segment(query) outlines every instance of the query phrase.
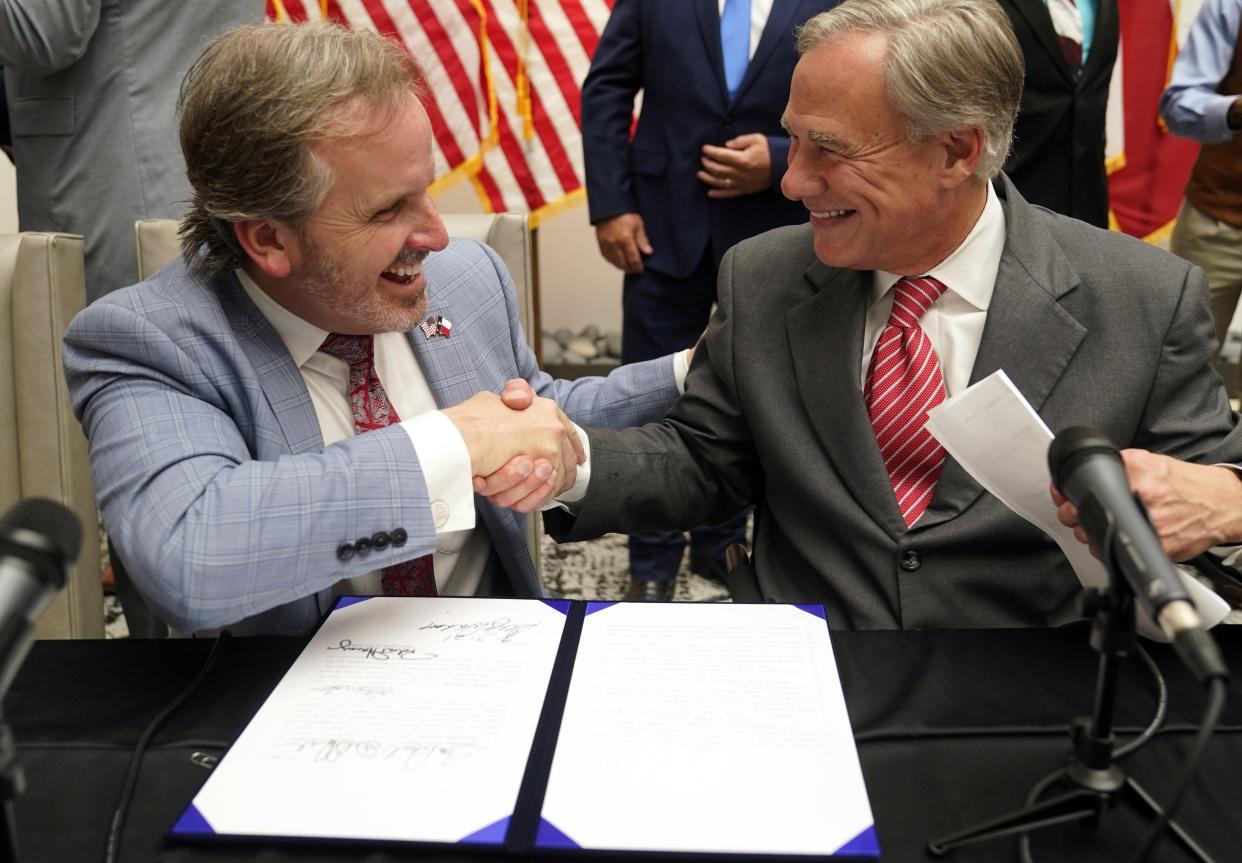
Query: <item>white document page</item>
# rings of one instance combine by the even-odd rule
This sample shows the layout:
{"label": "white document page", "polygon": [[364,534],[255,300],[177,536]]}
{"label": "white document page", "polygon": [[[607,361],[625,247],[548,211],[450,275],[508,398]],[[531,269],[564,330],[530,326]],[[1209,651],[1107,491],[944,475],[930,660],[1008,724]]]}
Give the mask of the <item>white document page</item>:
{"label": "white document page", "polygon": [[873,821],[825,621],[795,606],[620,603],[586,615],[541,817],[582,848],[829,855],[872,827]]}
{"label": "white document page", "polygon": [[216,833],[296,837],[325,837],[456,842],[512,814],[564,624],[564,615],[540,601],[461,598],[396,598],[372,597],[333,612],[214,771],[193,804]]}
{"label": "white document page", "polygon": [[[926,428],[977,482],[1016,513],[1045,532],[1058,543],[1084,587],[1105,588],[1108,584],[1107,570],[1074,535],[1072,530],[1059,523],[1049,491],[1051,478],[1046,455],[1054,436],[1003,371],[997,371],[931,410]],[[1180,575],[1206,626],[1216,625],[1230,609],[1222,599],[1191,576]],[[1168,641],[1157,625],[1142,610],[1138,611],[1138,631],[1150,639]]]}

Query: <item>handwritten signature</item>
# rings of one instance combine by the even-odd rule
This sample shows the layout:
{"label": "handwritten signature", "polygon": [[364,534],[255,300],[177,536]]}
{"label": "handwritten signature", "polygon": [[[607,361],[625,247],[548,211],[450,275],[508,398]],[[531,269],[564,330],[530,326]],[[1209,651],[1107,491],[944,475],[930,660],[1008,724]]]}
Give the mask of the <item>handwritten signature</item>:
{"label": "handwritten signature", "polygon": [[406,660],[427,660],[437,658],[437,653],[421,652],[412,647],[394,646],[360,645],[354,645],[351,639],[341,639],[338,645],[325,648],[329,651],[343,651],[347,653],[357,653],[369,659],[384,661],[391,659]]}
{"label": "handwritten signature", "polygon": [[338,684],[330,684],[316,687],[312,691],[325,695],[347,694],[368,697],[378,697],[390,694],[391,689],[385,687],[362,685]]}
{"label": "handwritten signature", "polygon": [[470,639],[481,642],[490,641],[497,641],[501,643],[509,643],[517,636],[539,625],[539,623],[513,623],[509,617],[499,617],[491,620],[467,623],[444,623],[430,622],[419,627],[420,631],[435,631],[444,633],[446,641]]}
{"label": "handwritten signature", "polygon": [[291,741],[282,745],[286,749],[292,749],[294,755],[306,757],[314,763],[331,764],[350,758],[387,763],[406,769],[415,769],[427,766],[451,767],[465,760],[483,749],[483,745],[476,742],[454,743],[432,742],[385,743],[374,740],[356,740],[344,738],[328,738]]}

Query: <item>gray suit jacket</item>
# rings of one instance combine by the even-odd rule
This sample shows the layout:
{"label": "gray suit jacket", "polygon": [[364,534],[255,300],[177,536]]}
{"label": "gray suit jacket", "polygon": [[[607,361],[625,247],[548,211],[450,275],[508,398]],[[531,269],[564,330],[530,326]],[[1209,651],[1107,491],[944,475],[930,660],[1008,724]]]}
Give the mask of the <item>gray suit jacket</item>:
{"label": "gray suit jacket", "polygon": [[[159,616],[183,633],[228,626],[237,634],[308,632],[328,609],[335,582],[435,551],[436,536],[423,472],[407,433],[398,426],[377,430],[325,447],[306,384],[283,343],[231,274],[207,282],[189,273],[180,258],[141,284],[114,293],[81,311],[67,330],[63,352],[71,399],[89,440],[93,479],[106,523],[132,578]],[[558,382],[539,370],[520,328],[513,285],[500,259],[480,242],[454,241],[425,260],[430,312],[452,320],[452,337],[429,340],[416,330],[410,341],[438,405],[451,406],[483,390],[499,392],[508,379],[524,377],[540,395],[555,399],[577,423],[619,427],[659,419],[677,394],[670,357],[624,367],[605,377]],[[525,517],[477,498],[479,519],[517,596],[543,595],[528,553]],[[335,550],[345,542],[399,528],[408,531],[408,543],[340,561]]]}
{"label": "gray suit jacket", "polygon": [[182,77],[213,36],[232,27],[263,20],[264,0],[212,0],[208,2],[170,2],[166,0],[0,0],[0,64],[5,68],[17,177],[20,230],[61,231],[85,236],[88,301],[138,280],[133,223],[143,217],[181,218],[190,195],[177,136],[175,105]]}
{"label": "gray suit jacket", "polygon": [[[949,458],[928,511],[910,531],[903,525],[860,394],[861,349],[871,274],[825,267],[815,259],[809,226],[771,231],[734,248],[724,259],[719,284],[719,305],[687,380],[686,392],[663,423],[629,431],[591,430],[592,480],[578,519],[554,518],[544,521],[556,538],[579,539],[610,531],[682,526],[723,517],[747,500],[757,502],[755,560],[761,591],[776,600],[823,602],[836,628],[988,627],[1055,624],[1075,616],[1078,583],[1056,545],[990,495]],[[1073,424],[1097,425],[1122,446],[1138,446],[1198,461],[1239,461],[1242,444],[1222,383],[1209,364],[1214,340],[1202,271],[1149,245],[1029,206],[1005,179],[997,184],[1007,220],[1007,239],[971,382],[1003,368],[1054,432]]]}

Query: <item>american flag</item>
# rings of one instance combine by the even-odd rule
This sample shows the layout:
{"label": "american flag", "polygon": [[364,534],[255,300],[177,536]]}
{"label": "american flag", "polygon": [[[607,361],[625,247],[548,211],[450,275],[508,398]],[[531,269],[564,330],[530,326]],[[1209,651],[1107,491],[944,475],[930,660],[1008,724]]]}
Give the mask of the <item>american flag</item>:
{"label": "american flag", "polygon": [[431,95],[427,105],[434,129],[437,172],[435,191],[468,178],[487,211],[529,211],[532,225],[584,198],[580,127],[580,86],[614,0],[268,0],[269,17],[294,20],[328,18],[396,37],[423,68]]}

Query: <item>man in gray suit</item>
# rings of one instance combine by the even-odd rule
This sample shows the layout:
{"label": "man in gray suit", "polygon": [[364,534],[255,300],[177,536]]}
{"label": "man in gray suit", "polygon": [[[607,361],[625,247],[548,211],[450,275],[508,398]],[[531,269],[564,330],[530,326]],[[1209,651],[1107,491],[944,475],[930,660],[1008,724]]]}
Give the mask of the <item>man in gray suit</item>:
{"label": "man in gray suit", "polygon": [[[88,437],[94,484],[112,537],[136,584],[159,615],[181,633],[229,627],[236,633],[307,633],[341,594],[543,595],[527,549],[525,513],[539,500],[574,483],[581,444],[566,415],[582,424],[619,426],[657,420],[676,396],[688,357],[667,357],[617,370],[608,377],[556,382],[539,370],[518,323],[513,284],[498,257],[480,243],[448,240],[428,189],[434,177],[430,122],[420,102],[419,70],[398,45],[371,32],[318,24],[241,27],[214,42],[190,71],[181,94],[181,138],[194,202],[181,228],[184,256],[139,285],[113,292],[79,313],[65,334],[64,363],[73,405]],[[473,496],[472,476],[491,476],[489,488],[515,513]]]}
{"label": "man in gray suit", "polygon": [[1210,368],[1212,328],[1201,271],[1143,243],[1028,205],[1001,173],[1024,80],[1021,54],[1008,20],[994,0],[851,0],[805,24],[784,122],[793,142],[782,191],[808,208],[812,223],[770,232],[737,245],[722,261],[718,307],[688,375],[685,394],[662,423],[627,431],[589,431],[591,481],[574,519],[562,513],[548,522],[558,539],[709,521],[753,500],[756,504],[755,564],[761,593],[777,601],[822,601],[835,628],[983,627],[1057,624],[1077,615],[1078,584],[1057,545],[984,491],[922,428],[928,408],[1002,368],[1053,430],[1080,424],[1098,427],[1120,443],[1197,461],[1238,462],[1242,444],[1220,380]]}
{"label": "man in gray suit", "polygon": [[190,194],[175,133],[176,89],[193,59],[213,36],[237,25],[263,20],[264,0],[229,0],[225,2],[168,2],[164,0],[0,0],[0,66],[5,67],[17,178],[20,230],[73,232],[85,237],[88,301],[137,279],[133,223],[141,217],[180,218]]}

